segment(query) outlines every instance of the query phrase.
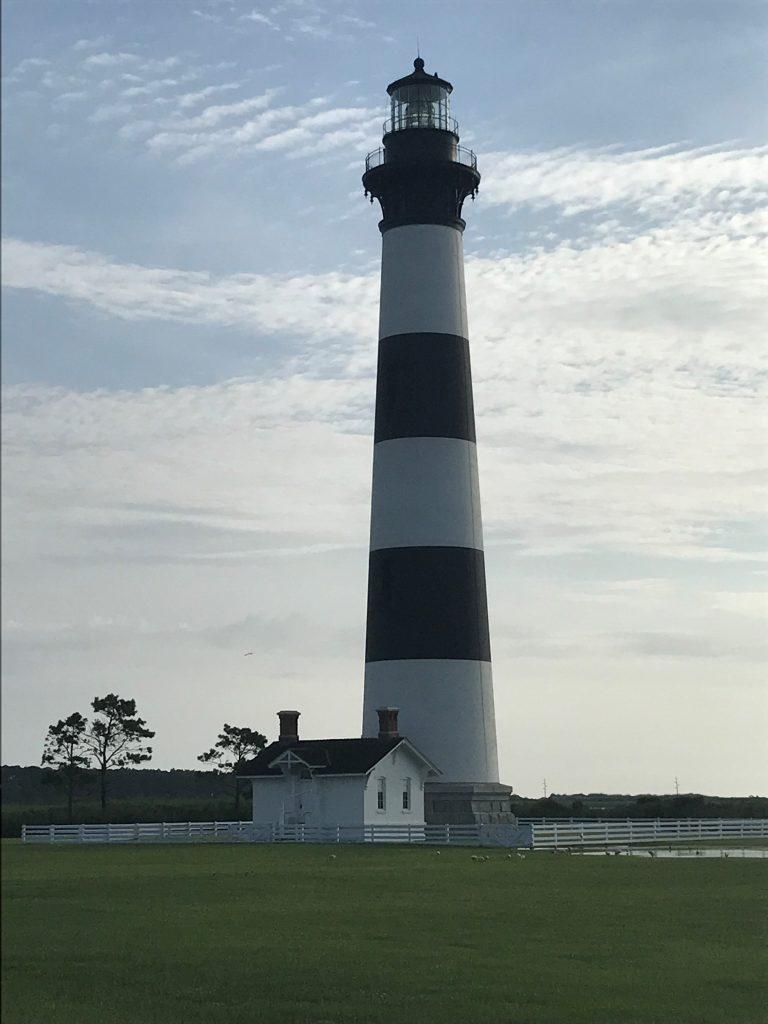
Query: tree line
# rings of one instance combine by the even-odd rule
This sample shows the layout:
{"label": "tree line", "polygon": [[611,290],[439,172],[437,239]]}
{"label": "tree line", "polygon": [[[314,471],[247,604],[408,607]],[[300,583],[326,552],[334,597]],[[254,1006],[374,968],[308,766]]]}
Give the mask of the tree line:
{"label": "tree line", "polygon": [[[112,692],[103,697],[95,697],[91,703],[92,717],[88,719],[78,711],[50,725],[47,731],[41,764],[51,772],[51,777],[66,789],[68,819],[72,821],[74,802],[79,791],[95,767],[98,777],[101,809],[107,806],[109,772],[150,761],[154,750],[147,744],[156,734],[138,714],[135,700],[122,698]],[[233,726],[225,723],[212,748],[198,756],[198,760],[218,774],[230,774],[233,780],[234,814],[239,817],[241,781],[236,772],[245,761],[259,753],[267,743],[267,737],[252,728]]]}

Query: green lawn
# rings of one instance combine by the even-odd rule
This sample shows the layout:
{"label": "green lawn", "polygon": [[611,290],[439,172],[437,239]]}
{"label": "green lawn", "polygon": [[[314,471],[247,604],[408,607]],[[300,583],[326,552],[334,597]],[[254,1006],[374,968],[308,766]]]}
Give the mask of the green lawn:
{"label": "green lawn", "polygon": [[324,1024],[604,1024],[766,1024],[766,966],[768,863],[762,860],[675,860],[535,854],[509,859],[502,850],[486,851],[489,862],[473,863],[470,849],[297,846],[211,846],[49,847],[4,843],[4,1024]]}

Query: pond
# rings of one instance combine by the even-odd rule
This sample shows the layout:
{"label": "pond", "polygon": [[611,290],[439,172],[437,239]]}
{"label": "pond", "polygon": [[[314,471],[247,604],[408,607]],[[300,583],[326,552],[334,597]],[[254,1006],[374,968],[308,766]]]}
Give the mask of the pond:
{"label": "pond", "polygon": [[701,848],[669,848],[639,849],[625,848],[613,850],[594,850],[584,851],[585,855],[606,856],[625,855],[649,858],[692,858],[696,857],[729,859],[730,858],[768,858],[768,849],[754,848],[725,848],[703,847]]}

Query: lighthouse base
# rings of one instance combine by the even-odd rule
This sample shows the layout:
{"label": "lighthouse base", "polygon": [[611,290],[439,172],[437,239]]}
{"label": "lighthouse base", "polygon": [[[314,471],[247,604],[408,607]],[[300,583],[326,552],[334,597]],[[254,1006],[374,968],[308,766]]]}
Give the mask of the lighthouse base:
{"label": "lighthouse base", "polygon": [[511,799],[512,788],[498,783],[430,783],[425,784],[425,823],[458,825],[515,824],[516,820],[511,808]]}

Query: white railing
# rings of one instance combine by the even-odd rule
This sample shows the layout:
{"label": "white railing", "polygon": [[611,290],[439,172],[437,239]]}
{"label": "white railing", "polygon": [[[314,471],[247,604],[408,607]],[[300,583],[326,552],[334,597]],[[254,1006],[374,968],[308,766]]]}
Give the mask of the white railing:
{"label": "white railing", "polygon": [[532,829],[534,849],[540,849],[573,847],[676,843],[701,840],[763,838],[768,837],[768,819],[604,819],[600,821],[557,819],[518,819],[521,825],[526,824]]}
{"label": "white railing", "polygon": [[40,842],[47,843],[95,843],[223,841],[236,842],[250,841],[252,822],[178,822],[115,824],[67,825],[23,825],[21,838],[24,843]]}
{"label": "white railing", "polygon": [[390,825],[382,824],[351,826],[323,826],[304,824],[279,826],[254,824],[253,842],[355,843],[392,843],[440,845],[499,846],[508,847],[529,846],[531,837],[530,829],[507,825]]}
{"label": "white railing", "polygon": [[531,845],[535,849],[553,849],[575,847],[596,847],[675,843],[703,840],[768,838],[768,819],[580,819],[518,819],[518,825],[393,825],[327,826],[300,824],[282,826],[249,822],[191,822],[85,825],[22,825],[23,843],[108,843],[197,842],[388,843],[517,847]]}
{"label": "white railing", "polygon": [[530,829],[519,829],[512,825],[490,826],[464,825],[397,825],[325,826],[301,824],[283,826],[248,822],[177,822],[161,823],[87,825],[22,825],[22,839],[23,843],[109,843],[192,842],[212,841],[269,843],[280,842],[305,843],[414,843],[447,845],[530,846]]}

